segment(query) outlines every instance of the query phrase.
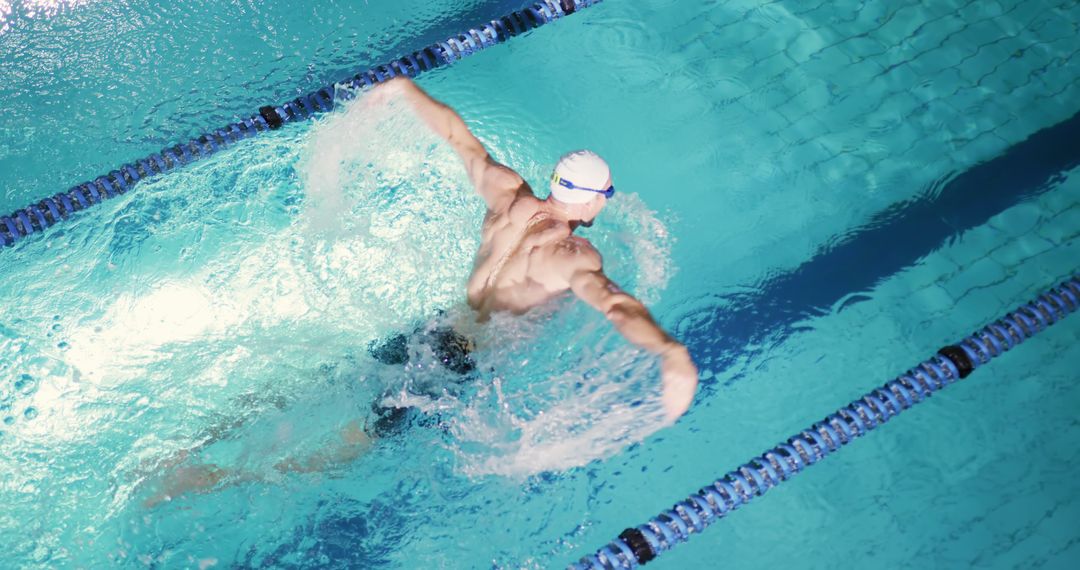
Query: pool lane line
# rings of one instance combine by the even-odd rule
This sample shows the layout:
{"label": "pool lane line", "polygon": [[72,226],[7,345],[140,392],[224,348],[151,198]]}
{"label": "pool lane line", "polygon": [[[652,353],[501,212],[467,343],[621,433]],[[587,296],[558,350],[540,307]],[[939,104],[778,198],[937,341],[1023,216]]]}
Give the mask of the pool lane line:
{"label": "pool lane line", "polygon": [[[510,14],[365,71],[282,104],[261,107],[256,114],[130,163],[0,218],[0,245],[11,246],[23,238],[66,220],[76,213],[132,190],[140,181],[167,173],[212,155],[238,142],[329,111],[341,100],[351,99],[358,93],[397,76],[415,77],[420,74],[447,65],[534,29],[597,4],[603,0],[541,0]],[[339,85],[347,89],[338,91]]]}
{"label": "pool lane line", "polygon": [[872,391],[718,479],[642,525],[624,530],[614,541],[567,567],[571,570],[597,570],[630,569],[647,563],[764,493],[920,402],[939,390],[964,378],[978,368],[1080,309],[1080,275],[1076,275],[1028,303],[952,345],[944,347],[936,354],[895,379]]}
{"label": "pool lane line", "polygon": [[[957,173],[950,173],[921,190],[917,197],[894,204],[872,215],[867,221],[820,240],[821,245],[798,266],[773,271],[751,290],[726,290],[707,306],[675,311],[673,320],[676,336],[684,337],[692,355],[711,361],[714,369],[736,368],[747,346],[778,343],[797,330],[797,323],[808,314],[822,313],[842,301],[853,303],[867,298],[863,295],[849,296],[851,292],[865,292],[882,280],[918,262],[930,252],[967,231],[983,225],[1003,211],[1054,190],[1080,162],[1080,112],[1068,119],[1041,129],[993,157]],[[706,395],[719,388],[719,381],[703,381],[700,388]],[[725,382],[738,382],[738,376]]]}

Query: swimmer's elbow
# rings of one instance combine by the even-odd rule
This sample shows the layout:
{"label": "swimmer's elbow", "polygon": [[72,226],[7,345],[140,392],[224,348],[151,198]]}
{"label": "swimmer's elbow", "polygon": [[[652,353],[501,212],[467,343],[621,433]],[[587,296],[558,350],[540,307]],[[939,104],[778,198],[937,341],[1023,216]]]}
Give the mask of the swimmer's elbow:
{"label": "swimmer's elbow", "polygon": [[620,329],[629,324],[648,316],[647,310],[641,302],[631,296],[624,294],[617,294],[610,297],[608,305],[604,311],[605,316],[615,327]]}

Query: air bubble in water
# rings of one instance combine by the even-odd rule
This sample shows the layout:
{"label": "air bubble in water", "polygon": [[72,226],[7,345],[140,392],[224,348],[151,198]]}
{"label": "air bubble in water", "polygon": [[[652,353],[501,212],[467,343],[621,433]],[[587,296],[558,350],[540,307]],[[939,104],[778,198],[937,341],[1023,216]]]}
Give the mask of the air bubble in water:
{"label": "air bubble in water", "polygon": [[22,374],[19,379],[14,383],[14,389],[24,395],[28,395],[34,392],[37,386],[37,382],[35,378],[28,374]]}

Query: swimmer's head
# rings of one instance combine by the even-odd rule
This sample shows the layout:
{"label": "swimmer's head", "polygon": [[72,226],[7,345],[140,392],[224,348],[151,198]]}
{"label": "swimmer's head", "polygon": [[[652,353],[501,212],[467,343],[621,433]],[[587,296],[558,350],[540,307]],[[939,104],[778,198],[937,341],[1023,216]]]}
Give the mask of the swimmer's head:
{"label": "swimmer's head", "polygon": [[606,203],[606,200],[614,194],[610,169],[607,163],[595,153],[587,150],[579,150],[564,155],[555,167],[550,183],[551,194],[548,199],[557,203],[573,218],[581,221],[588,226]]}

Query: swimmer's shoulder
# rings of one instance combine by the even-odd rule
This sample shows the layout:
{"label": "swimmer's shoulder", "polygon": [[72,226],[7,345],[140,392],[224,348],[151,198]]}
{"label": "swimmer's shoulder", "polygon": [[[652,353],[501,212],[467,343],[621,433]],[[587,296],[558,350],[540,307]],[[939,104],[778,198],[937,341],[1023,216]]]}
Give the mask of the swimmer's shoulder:
{"label": "swimmer's shoulder", "polygon": [[603,261],[600,252],[586,238],[574,235],[570,235],[556,243],[554,247],[553,256],[558,263],[567,269],[570,274],[580,271],[596,271],[601,270]]}
{"label": "swimmer's shoulder", "polygon": [[508,192],[519,192],[523,186],[527,188],[530,195],[532,194],[531,189],[520,174],[510,167],[489,159],[487,166],[482,174],[481,183],[485,186],[499,191]]}
{"label": "swimmer's shoulder", "polygon": [[537,215],[540,211],[542,202],[532,195],[531,190],[526,194],[519,194],[509,205],[505,213],[506,216],[513,225],[523,227],[529,224]]}
{"label": "swimmer's shoulder", "polygon": [[484,224],[485,230],[492,229],[499,231],[511,230],[515,227],[523,227],[527,225],[530,219],[534,217],[540,208],[540,201],[530,194],[517,196],[498,209],[488,209],[485,215]]}
{"label": "swimmer's shoulder", "polygon": [[489,214],[502,214],[513,209],[519,201],[537,200],[531,187],[516,171],[509,167],[489,159],[488,167],[484,170],[479,182],[481,195],[496,197],[496,199],[488,200],[489,208]]}

